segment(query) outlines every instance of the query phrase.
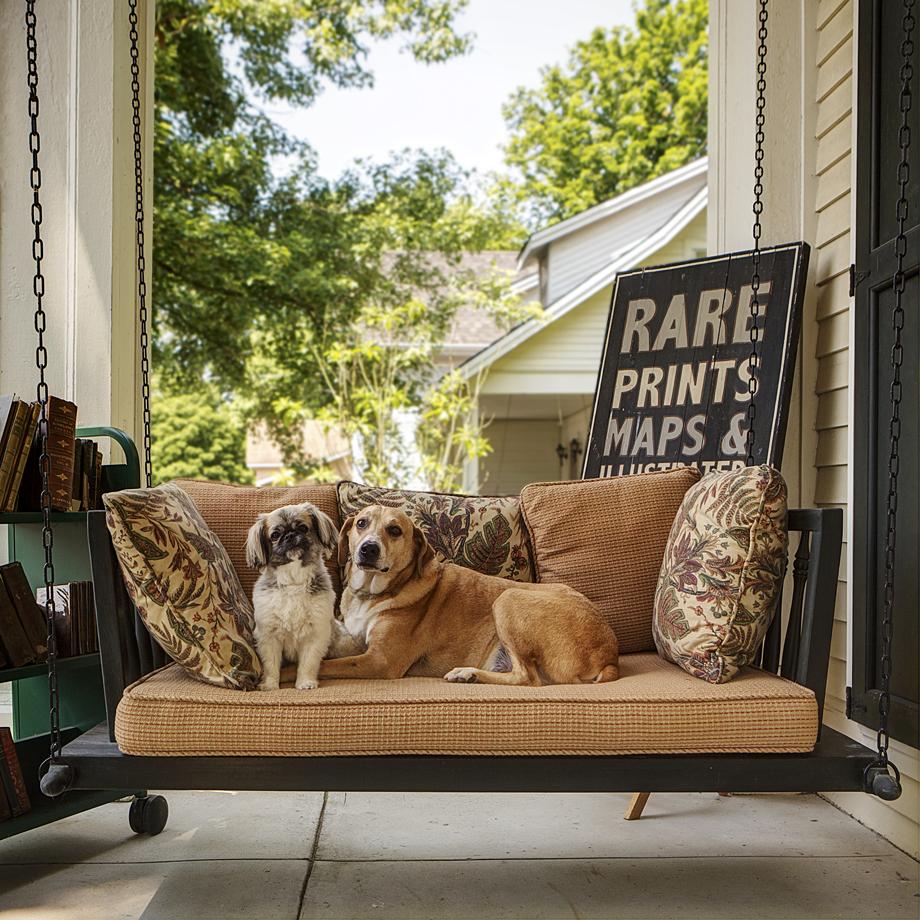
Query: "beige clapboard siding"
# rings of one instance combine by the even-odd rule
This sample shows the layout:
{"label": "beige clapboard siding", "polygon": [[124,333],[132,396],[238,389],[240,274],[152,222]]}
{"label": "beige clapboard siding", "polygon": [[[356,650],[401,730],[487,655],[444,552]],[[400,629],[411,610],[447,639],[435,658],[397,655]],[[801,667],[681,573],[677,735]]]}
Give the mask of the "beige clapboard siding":
{"label": "beige clapboard siding", "polygon": [[849,0],[838,8],[836,12],[819,30],[817,53],[817,58],[819,69],[819,75],[822,68],[827,65],[831,56],[838,51],[853,34],[853,3]]}
{"label": "beige clapboard siding", "polygon": [[816,27],[819,31],[825,28],[830,19],[844,6],[848,4],[848,0],[819,0]]}
{"label": "beige clapboard siding", "polygon": [[825,101],[852,73],[853,47],[851,35],[821,68],[818,76],[816,90],[816,101],[820,103]]}
{"label": "beige clapboard siding", "polygon": [[[847,78],[830,91],[825,99],[821,101],[816,127],[816,137],[820,138],[831,130],[852,112],[852,83],[851,79]],[[839,51],[844,54],[849,46],[849,53],[852,56],[852,48],[845,43]]]}
{"label": "beige clapboard siding", "polygon": [[848,425],[848,389],[844,388],[831,391],[819,397],[815,427],[819,434],[825,429],[842,427]]}
{"label": "beige clapboard siding", "polygon": [[837,276],[848,273],[851,260],[850,234],[848,233],[833,240],[817,249],[816,270],[815,276],[816,282],[820,284]]}
{"label": "beige clapboard siding", "polygon": [[848,273],[836,276],[823,282],[817,289],[816,319],[823,320],[835,314],[849,311],[850,303]]}
{"label": "beige clapboard siding", "polygon": [[840,351],[829,354],[818,361],[818,371],[816,383],[816,391],[819,395],[848,385],[848,355],[846,351]]}
{"label": "beige clapboard siding", "polygon": [[845,118],[817,139],[816,168],[816,175],[821,176],[837,163],[849,154],[849,147],[852,135],[852,113]]}
{"label": "beige clapboard siding", "polygon": [[849,344],[849,317],[847,313],[839,313],[825,319],[820,323],[816,345],[816,357],[821,358],[848,348]]}
{"label": "beige clapboard siding", "polygon": [[851,188],[851,155],[848,150],[817,177],[816,207],[818,212],[849,192]]}
{"label": "beige clapboard siding", "polygon": [[851,196],[849,191],[818,213],[815,243],[818,247],[823,247],[845,234],[849,234],[851,217]]}
{"label": "beige clapboard siding", "polygon": [[[850,1],[825,4],[819,12],[816,136],[817,140],[816,227],[815,277],[817,286],[816,317],[819,325],[815,344],[817,401],[815,423],[817,438],[815,452],[815,504],[845,506],[848,500],[849,346],[850,303],[848,270],[851,259],[852,159],[852,35],[853,7]],[[847,593],[846,546],[842,547],[827,691],[827,708],[843,713],[847,679]]]}
{"label": "beige clapboard siding", "polygon": [[843,465],[821,467],[817,472],[815,488],[815,499],[817,504],[822,505],[831,503],[836,504],[847,502],[847,466]]}
{"label": "beige clapboard siding", "polygon": [[817,444],[815,463],[819,468],[840,466],[847,463],[848,455],[848,430],[847,425],[822,430]]}

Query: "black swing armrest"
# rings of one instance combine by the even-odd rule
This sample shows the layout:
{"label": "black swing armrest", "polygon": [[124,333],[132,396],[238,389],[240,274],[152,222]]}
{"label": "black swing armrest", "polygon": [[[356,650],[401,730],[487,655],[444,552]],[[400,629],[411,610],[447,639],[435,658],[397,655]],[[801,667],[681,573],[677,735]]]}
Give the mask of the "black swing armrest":
{"label": "black swing armrest", "polygon": [[797,533],[798,541],[791,559],[792,573],[792,596],[785,631],[782,622],[782,597],[777,599],[777,610],[763,646],[761,665],[764,669],[781,675],[812,690],[816,696],[820,723],[826,691],[843,529],[843,513],[841,509],[794,509],[789,511],[788,522],[791,555]]}

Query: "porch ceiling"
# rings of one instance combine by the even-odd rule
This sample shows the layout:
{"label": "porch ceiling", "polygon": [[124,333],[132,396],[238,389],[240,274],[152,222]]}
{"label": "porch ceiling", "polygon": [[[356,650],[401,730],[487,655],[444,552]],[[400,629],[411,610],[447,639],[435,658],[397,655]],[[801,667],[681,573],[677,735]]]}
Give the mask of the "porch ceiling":
{"label": "porch ceiling", "polygon": [[549,419],[556,420],[567,417],[582,410],[590,411],[593,404],[593,393],[575,394],[529,394],[495,395],[485,394],[480,396],[480,413],[484,418],[501,419]]}

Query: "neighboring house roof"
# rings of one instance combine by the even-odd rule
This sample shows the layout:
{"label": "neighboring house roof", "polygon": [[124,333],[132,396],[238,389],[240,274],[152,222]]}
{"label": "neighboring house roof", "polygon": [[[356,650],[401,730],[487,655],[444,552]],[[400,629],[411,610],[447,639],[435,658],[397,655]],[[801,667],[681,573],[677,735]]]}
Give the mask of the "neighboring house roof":
{"label": "neighboring house roof", "polygon": [[[618,273],[636,267],[670,242],[698,215],[706,208],[707,188],[705,184],[689,197],[662,225],[630,238],[627,244],[609,254],[610,260],[545,307],[543,316],[520,324],[472,356],[459,367],[469,377],[488,366],[613,282]],[[518,265],[523,266],[537,250],[576,231],[582,230],[602,217],[609,218],[614,214],[699,175],[701,167],[704,172],[706,163],[704,158],[551,227],[534,234],[519,256]],[[681,174],[679,180],[673,180],[674,174]],[[621,201],[627,198],[628,202],[624,206]]]}
{"label": "neighboring house roof", "polygon": [[686,181],[705,176],[708,166],[708,158],[703,157],[566,219],[536,232],[529,237],[519,254],[517,261],[518,269],[522,270],[540,255],[551,242],[613,215]]}

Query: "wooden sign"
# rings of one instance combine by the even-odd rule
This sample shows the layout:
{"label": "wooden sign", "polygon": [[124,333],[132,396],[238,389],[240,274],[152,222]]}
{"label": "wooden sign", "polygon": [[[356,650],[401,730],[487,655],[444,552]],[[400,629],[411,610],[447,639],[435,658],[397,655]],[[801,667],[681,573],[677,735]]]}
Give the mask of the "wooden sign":
{"label": "wooden sign", "polygon": [[[747,407],[749,402],[752,253],[742,252],[622,273],[615,280],[583,474],[585,478],[616,476],[696,464],[705,472],[744,466],[746,455]],[[760,250],[759,331],[754,460],[758,463],[781,464],[796,355],[809,252],[808,244],[796,243]]]}

